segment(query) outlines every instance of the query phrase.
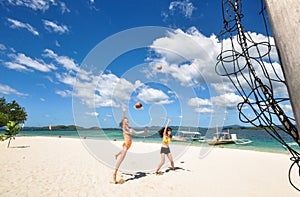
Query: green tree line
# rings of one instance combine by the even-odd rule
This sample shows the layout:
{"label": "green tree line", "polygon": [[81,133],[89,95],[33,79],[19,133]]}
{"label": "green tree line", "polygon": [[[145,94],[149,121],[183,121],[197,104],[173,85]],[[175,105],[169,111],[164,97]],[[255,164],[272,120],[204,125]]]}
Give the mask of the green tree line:
{"label": "green tree line", "polygon": [[0,140],[4,140],[9,139],[8,146],[6,147],[9,147],[11,140],[11,139],[15,139],[15,137],[18,133],[21,128],[20,128],[19,124],[20,124],[25,122],[27,118],[27,114],[24,107],[22,107],[14,100],[11,102],[9,104],[3,96],[1,99],[0,97],[0,127],[6,126],[4,136],[2,133],[0,136]]}
{"label": "green tree line", "polygon": [[19,124],[20,124],[24,123],[27,119],[27,114],[24,107],[22,107],[14,100],[11,102],[10,103],[6,101],[7,100],[3,97],[1,98],[0,99],[0,127],[6,126],[6,125],[9,121],[13,121]]}

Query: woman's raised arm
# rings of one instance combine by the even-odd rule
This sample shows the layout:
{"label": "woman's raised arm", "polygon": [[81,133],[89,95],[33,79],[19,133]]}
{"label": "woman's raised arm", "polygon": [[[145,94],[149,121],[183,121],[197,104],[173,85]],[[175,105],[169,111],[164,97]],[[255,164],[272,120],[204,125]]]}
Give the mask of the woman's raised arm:
{"label": "woman's raised arm", "polygon": [[172,121],[170,120],[172,119],[168,118],[167,124],[166,124],[163,135],[166,135],[167,129],[169,125],[169,123]]}

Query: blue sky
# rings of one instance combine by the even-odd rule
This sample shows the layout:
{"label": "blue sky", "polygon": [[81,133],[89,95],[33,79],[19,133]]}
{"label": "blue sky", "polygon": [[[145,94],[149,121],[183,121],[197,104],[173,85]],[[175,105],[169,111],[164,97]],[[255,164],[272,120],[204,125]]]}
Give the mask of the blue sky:
{"label": "blue sky", "polygon": [[[0,2],[0,67],[0,96],[4,96],[8,102],[15,100],[26,109],[29,119],[25,122],[25,126],[66,125],[113,127],[117,127],[121,117],[121,106],[127,106],[131,126],[143,126],[163,125],[167,117],[171,117],[173,125],[208,127],[206,126],[242,124],[238,119],[236,104],[242,100],[229,81],[217,75],[214,71],[217,56],[220,51],[220,40],[216,37],[222,28],[221,0],[186,0],[182,1],[152,0],[105,1],[95,0],[67,1],[59,0],[9,0]],[[243,5],[244,16],[243,21],[247,31],[258,41],[267,40],[261,17],[258,14],[261,9],[260,1],[245,1]],[[137,111],[133,106],[136,101],[143,103],[143,108]],[[283,96],[287,95],[283,87],[275,87]],[[277,51],[273,51],[274,62],[278,62]],[[291,111],[290,105],[285,105],[286,111]],[[158,65],[162,66],[161,70],[156,69]],[[281,71],[278,63],[276,68]]]}

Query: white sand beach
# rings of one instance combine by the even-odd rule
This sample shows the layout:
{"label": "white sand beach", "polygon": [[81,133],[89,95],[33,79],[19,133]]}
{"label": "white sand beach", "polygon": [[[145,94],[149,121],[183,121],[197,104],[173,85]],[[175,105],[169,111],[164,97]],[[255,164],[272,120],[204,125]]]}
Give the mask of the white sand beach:
{"label": "white sand beach", "polygon": [[[180,158],[175,159],[176,171],[168,171],[169,163],[167,159],[165,165],[161,170],[166,173],[158,176],[149,171],[125,172],[121,170],[118,177],[125,180],[125,184],[111,184],[113,169],[99,161],[86,147],[80,139],[48,137],[18,137],[11,142],[11,148],[6,148],[7,141],[0,143],[0,161],[1,171],[0,196],[173,196],[207,196],[211,197],[218,196],[267,196],[278,197],[287,196],[291,197],[300,195],[300,193],[291,186],[288,180],[288,170],[291,164],[290,155],[221,148],[214,148],[201,157],[199,147],[189,147]],[[149,146],[158,150],[161,144],[134,142],[124,161],[130,164],[134,150],[142,152],[149,150]],[[157,157],[148,159],[159,163],[160,157],[159,152]],[[112,142],[121,146],[122,141]],[[111,152],[111,157],[114,157],[115,152]],[[141,164],[148,161],[140,160]],[[171,142],[171,152],[173,145]]]}

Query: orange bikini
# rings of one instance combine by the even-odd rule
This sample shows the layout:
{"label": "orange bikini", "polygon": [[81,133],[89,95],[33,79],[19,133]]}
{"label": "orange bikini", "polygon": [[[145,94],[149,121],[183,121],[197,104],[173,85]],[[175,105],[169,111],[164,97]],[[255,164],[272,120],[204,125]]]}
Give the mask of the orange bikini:
{"label": "orange bikini", "polygon": [[131,146],[132,142],[131,140],[129,143],[124,142],[123,145],[123,147],[127,147],[127,151]]}
{"label": "orange bikini", "polygon": [[[123,133],[125,141],[123,144],[123,147],[127,147],[127,150],[130,148],[132,143],[131,138],[132,130],[129,128],[127,128]],[[130,140],[126,140],[129,138],[130,138]]]}

